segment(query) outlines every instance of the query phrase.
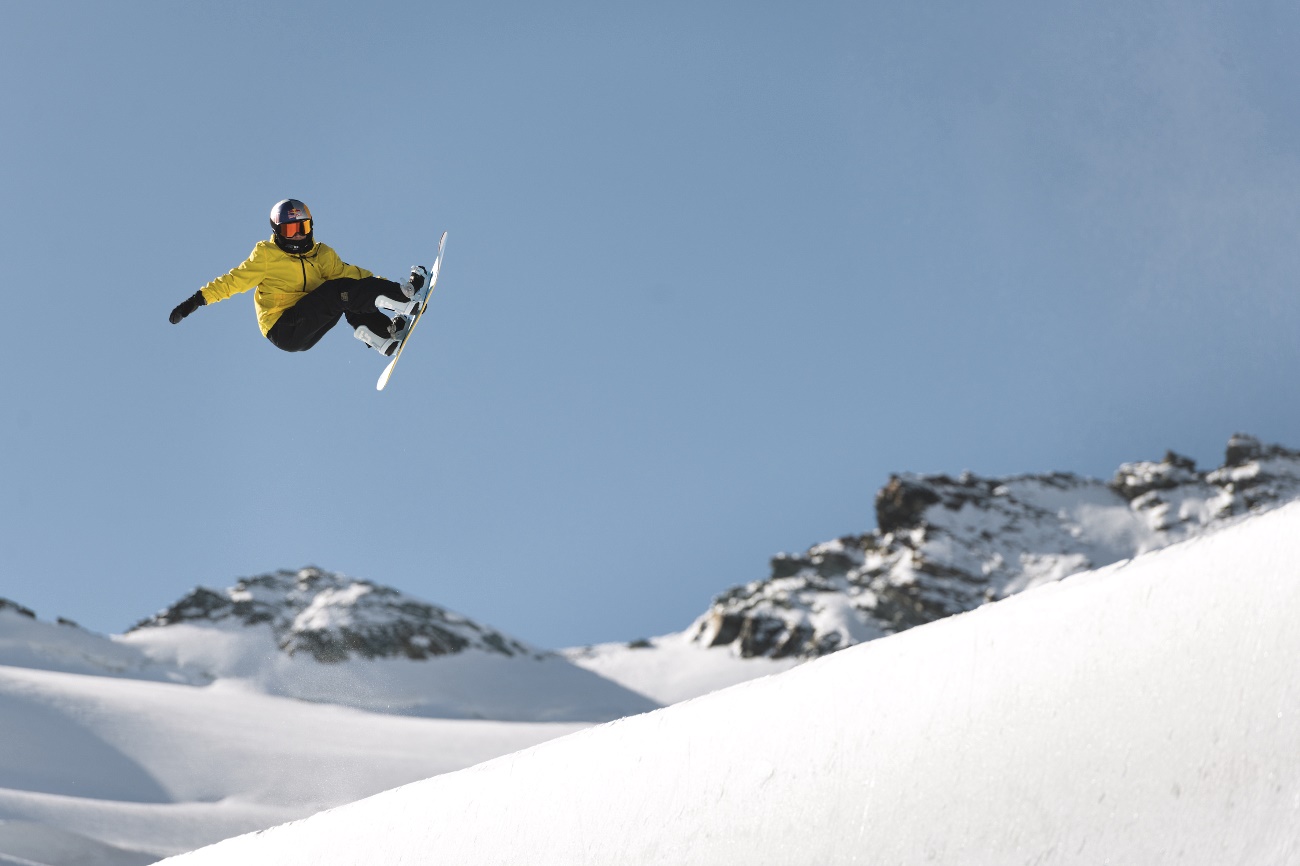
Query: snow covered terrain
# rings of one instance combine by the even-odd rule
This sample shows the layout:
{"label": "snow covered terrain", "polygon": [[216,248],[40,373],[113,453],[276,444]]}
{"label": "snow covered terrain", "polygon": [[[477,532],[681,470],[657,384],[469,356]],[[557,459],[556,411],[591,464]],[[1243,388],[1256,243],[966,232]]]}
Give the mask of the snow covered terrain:
{"label": "snow covered terrain", "polygon": [[761,657],[746,658],[727,647],[713,648],[703,646],[687,633],[679,633],[628,643],[610,643],[562,650],[563,655],[574,663],[648,697],[659,704],[666,705],[693,698],[749,680],[789,670],[804,660],[790,657],[776,659]]}
{"label": "snow covered terrain", "polygon": [[18,603],[0,600],[0,862],[59,866],[132,866],[309,814],[402,784],[475,764],[604,720],[656,707],[655,703],[581,668],[394,590],[310,568],[247,579],[226,591],[198,590],[125,636],[105,638],[68,623],[47,623]]}
{"label": "snow covered terrain", "polygon": [[809,662],[791,671],[571,735],[478,766],[405,786],[265,832],[232,839],[169,861],[181,866],[213,864],[334,866],[369,863],[872,863],[1036,864],[1157,863],[1291,863],[1300,858],[1300,633],[1300,505],[1290,505],[1198,538]]}
{"label": "snow covered terrain", "polygon": [[[0,852],[48,864],[145,863],[216,840],[298,817],[406,782],[461,768],[584,726],[422,719],[378,714],[261,695],[228,682],[201,687],[0,666]],[[47,847],[52,840],[74,841],[81,853],[63,860]]]}
{"label": "snow covered terrain", "polygon": [[[243,578],[224,590],[198,588],[121,636],[105,637],[0,601],[0,864],[132,866],[325,810],[408,783],[464,770],[333,814],[362,839],[380,827],[392,846],[480,845],[497,810],[519,813],[519,832],[499,838],[501,863],[529,830],[551,841],[542,862],[610,860],[604,825],[665,826],[664,848],[632,834],[635,859],[675,859],[687,847],[742,835],[795,862],[815,862],[835,846],[911,863],[904,850],[932,850],[950,862],[982,862],[972,851],[1030,852],[1042,862],[1099,862],[1071,851],[1172,851],[1174,837],[1147,827],[1186,806],[1231,839],[1293,842],[1266,829],[1296,800],[1294,705],[1300,684],[1286,669],[1293,649],[1277,631],[1294,606],[1300,503],[1300,453],[1237,435],[1220,469],[1202,473],[1186,458],[1123,465],[1109,483],[1061,473],[1004,478],[895,475],[875,498],[880,529],[774,558],[772,577],[726,592],[686,631],[646,640],[548,652],[389,587],[309,567]],[[446,816],[415,840],[401,816],[427,808]],[[996,792],[979,811],[955,799],[980,786]],[[753,830],[765,820],[812,853]],[[999,810],[1016,817],[1005,834],[991,829]],[[328,837],[336,817],[300,825]],[[462,796],[485,804],[481,813],[465,815]],[[1188,851],[1247,851],[1197,842]],[[1167,780],[1175,802],[1163,800],[1154,780]],[[901,803],[945,830],[926,829]],[[587,818],[551,814],[562,805]],[[341,863],[359,851],[339,844]]]}

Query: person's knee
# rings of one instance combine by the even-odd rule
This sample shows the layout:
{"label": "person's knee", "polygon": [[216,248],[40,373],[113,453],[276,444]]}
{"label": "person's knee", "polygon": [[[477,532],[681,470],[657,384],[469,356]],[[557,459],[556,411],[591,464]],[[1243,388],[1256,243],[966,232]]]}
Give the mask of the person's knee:
{"label": "person's knee", "polygon": [[328,327],[323,330],[311,331],[304,327],[302,323],[293,321],[291,317],[286,315],[274,324],[265,336],[276,348],[286,352],[299,352],[306,351],[315,345]]}
{"label": "person's knee", "polygon": [[306,347],[287,341],[280,335],[272,331],[266,335],[269,342],[278,349],[287,352],[294,352],[305,351]]}

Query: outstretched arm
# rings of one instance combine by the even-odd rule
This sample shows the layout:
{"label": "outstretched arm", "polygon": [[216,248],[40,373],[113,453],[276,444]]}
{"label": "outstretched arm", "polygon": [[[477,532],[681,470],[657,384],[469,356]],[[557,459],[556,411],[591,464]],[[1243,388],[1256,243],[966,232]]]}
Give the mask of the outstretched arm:
{"label": "outstretched arm", "polygon": [[248,291],[260,283],[264,272],[262,264],[258,259],[256,247],[254,253],[243,263],[225,275],[212,281],[175,308],[168,319],[175,325],[200,307],[226,299],[237,293]]}

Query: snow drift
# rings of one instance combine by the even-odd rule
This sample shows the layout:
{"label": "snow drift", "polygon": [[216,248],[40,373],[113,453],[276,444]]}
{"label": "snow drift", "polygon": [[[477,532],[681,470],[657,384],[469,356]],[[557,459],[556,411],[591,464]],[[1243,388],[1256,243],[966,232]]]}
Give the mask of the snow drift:
{"label": "snow drift", "polygon": [[406,786],[266,832],[234,839],[170,860],[179,866],[238,863],[283,866],[404,862],[529,863],[915,863],[1282,863],[1300,856],[1300,629],[1300,506],[1291,505],[1231,528],[835,654],[784,673],[650,713],[590,729],[479,766]]}

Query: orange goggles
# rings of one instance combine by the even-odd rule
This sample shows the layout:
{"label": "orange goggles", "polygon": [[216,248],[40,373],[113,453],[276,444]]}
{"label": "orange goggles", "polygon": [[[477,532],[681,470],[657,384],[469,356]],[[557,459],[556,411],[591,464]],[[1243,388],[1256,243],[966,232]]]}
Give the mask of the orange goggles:
{"label": "orange goggles", "polygon": [[311,233],[312,228],[310,219],[301,220],[282,223],[278,228],[279,235],[285,239],[303,236]]}

